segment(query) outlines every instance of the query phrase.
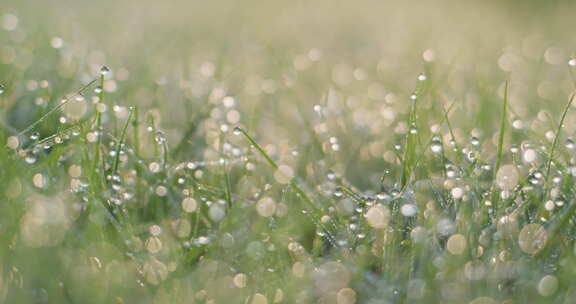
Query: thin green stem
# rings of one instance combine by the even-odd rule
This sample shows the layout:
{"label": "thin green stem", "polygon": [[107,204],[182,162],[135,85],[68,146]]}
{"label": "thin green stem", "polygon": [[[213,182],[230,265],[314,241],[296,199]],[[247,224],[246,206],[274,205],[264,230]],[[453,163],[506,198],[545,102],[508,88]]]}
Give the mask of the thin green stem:
{"label": "thin green stem", "polygon": [[568,112],[573,102],[575,96],[574,92],[570,97],[568,102],[565,107],[560,121],[558,125],[554,139],[551,147],[546,166],[546,170],[545,181],[547,182],[549,177],[554,153],[557,147],[560,135],[561,130]]}
{"label": "thin green stem", "polygon": [[128,117],[123,127],[120,138],[117,142],[115,150],[115,156],[113,164],[113,168],[112,170],[113,174],[117,174],[118,170],[120,155],[120,151],[125,141],[127,130],[133,114],[134,110],[133,108],[130,108]]}
{"label": "thin green stem", "polygon": [[496,164],[493,172],[498,172],[501,165],[502,159],[504,141],[504,137],[506,129],[507,112],[508,102],[508,97],[509,83],[510,82],[506,81],[504,91],[504,101],[502,105],[501,115],[501,119],[499,135],[497,151],[496,160]]}

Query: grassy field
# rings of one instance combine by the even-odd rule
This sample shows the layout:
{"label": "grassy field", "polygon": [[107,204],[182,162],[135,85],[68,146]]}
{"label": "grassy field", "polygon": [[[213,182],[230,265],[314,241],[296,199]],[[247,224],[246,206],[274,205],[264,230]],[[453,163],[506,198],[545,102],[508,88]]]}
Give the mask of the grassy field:
{"label": "grassy field", "polygon": [[75,0],[42,1],[4,0],[0,4],[0,303],[334,303],[338,304],[447,303],[457,304],[570,303],[576,302],[576,143],[576,105],[572,104],[576,87],[576,22],[574,1],[409,1],[341,0],[295,1]]}

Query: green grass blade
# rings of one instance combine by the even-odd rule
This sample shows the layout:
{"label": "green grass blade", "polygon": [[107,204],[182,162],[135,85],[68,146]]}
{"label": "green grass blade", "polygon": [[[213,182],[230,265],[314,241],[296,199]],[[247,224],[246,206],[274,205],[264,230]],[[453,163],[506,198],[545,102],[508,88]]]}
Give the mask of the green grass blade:
{"label": "green grass blade", "polygon": [[497,173],[501,165],[502,161],[503,154],[504,138],[507,125],[506,123],[507,119],[507,115],[509,87],[509,83],[510,82],[506,81],[504,91],[504,99],[501,110],[501,117],[499,134],[496,158],[496,162],[494,170],[495,174]]}
{"label": "green grass blade", "polygon": [[126,137],[127,130],[132,118],[134,112],[134,108],[130,107],[128,117],[123,127],[120,138],[118,140],[115,149],[116,154],[113,163],[112,172],[113,174],[117,174],[118,170],[120,154],[120,150],[125,141]]}
{"label": "green grass blade", "polygon": [[545,181],[549,181],[548,180],[550,174],[551,166],[555,150],[556,150],[558,143],[562,127],[563,127],[566,116],[573,102],[575,96],[574,92],[570,97],[563,111],[560,122],[559,122],[553,142],[550,151],[547,162],[546,167]]}

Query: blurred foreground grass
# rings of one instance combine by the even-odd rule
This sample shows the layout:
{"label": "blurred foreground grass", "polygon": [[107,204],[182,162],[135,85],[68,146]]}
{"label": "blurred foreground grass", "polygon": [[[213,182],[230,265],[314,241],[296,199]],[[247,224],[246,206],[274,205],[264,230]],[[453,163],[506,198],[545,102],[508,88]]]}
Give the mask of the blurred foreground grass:
{"label": "blurred foreground grass", "polygon": [[382,303],[573,303],[576,295],[575,198],[574,194],[576,113],[571,104],[575,84],[575,4],[570,1],[214,1],[32,1],[4,0],[0,7],[0,301],[7,303]]}

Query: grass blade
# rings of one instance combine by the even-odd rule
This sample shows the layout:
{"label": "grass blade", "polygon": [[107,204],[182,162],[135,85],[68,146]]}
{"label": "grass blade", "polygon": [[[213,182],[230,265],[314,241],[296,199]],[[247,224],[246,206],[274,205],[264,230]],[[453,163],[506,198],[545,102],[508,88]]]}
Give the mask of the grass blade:
{"label": "grass blade", "polygon": [[545,181],[547,182],[550,174],[551,166],[555,150],[556,150],[558,143],[560,135],[561,130],[565,120],[567,114],[573,102],[575,96],[574,92],[570,97],[563,111],[560,122],[559,122],[553,142],[550,151],[547,162],[546,167]]}
{"label": "grass blade", "polygon": [[508,102],[509,83],[510,82],[506,81],[504,91],[504,100],[502,105],[501,114],[500,128],[499,132],[497,152],[496,159],[496,164],[494,170],[495,174],[497,173],[501,165],[502,161],[503,153],[504,137],[506,129],[507,112]]}

